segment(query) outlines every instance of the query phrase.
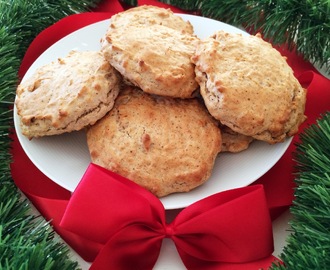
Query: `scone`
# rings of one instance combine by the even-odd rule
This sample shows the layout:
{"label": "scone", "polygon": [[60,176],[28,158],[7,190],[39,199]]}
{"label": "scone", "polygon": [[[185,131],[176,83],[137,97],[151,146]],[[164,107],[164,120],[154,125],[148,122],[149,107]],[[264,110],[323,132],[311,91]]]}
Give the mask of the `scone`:
{"label": "scone", "polygon": [[306,90],[302,88],[285,59],[277,50],[259,36],[246,36],[219,31],[211,37],[204,40],[198,45],[192,61],[196,66],[196,77],[200,86],[201,94],[210,113],[224,125],[241,134],[271,143],[282,142],[286,137],[296,134],[299,126],[307,118],[304,114],[306,98]]}
{"label": "scone", "polygon": [[246,150],[254,139],[252,137],[240,134],[236,132],[225,126],[221,126],[220,129],[221,130],[222,142],[221,152],[226,152],[237,153]]}
{"label": "scone", "polygon": [[194,97],[194,93],[198,86],[195,77],[194,65],[191,63],[190,59],[194,52],[199,39],[193,35],[184,33],[162,25],[155,24],[146,26],[138,25],[131,25],[122,29],[112,29],[107,32],[101,43],[101,50],[104,54],[105,58],[121,73],[124,78],[147,93],[177,98],[190,98]]}
{"label": "scone", "polygon": [[119,84],[121,80],[120,74],[106,61],[100,52],[92,51],[71,51],[68,55],[41,67],[29,78],[20,84],[17,89],[16,98],[16,102],[17,112],[20,118],[21,133],[29,138],[60,134],[77,130],[80,130],[88,125],[93,124],[107,113],[112,108],[119,91]]}
{"label": "scone", "polygon": [[161,25],[189,34],[193,34],[194,30],[192,24],[188,21],[183,20],[181,17],[175,14],[169,9],[162,8],[150,5],[144,5],[132,8],[127,10],[116,14],[111,17],[111,24],[109,30],[113,29],[117,29],[120,31],[131,25],[141,25],[147,27],[154,24]]}
{"label": "scone", "polygon": [[145,93],[139,89],[131,86],[121,90],[113,109],[104,117],[95,124],[87,129],[87,140],[92,162],[104,167],[130,179],[159,197],[176,192],[186,192],[202,184],[210,177],[214,164],[215,159],[221,148],[221,134],[216,122],[209,114],[204,106],[196,99],[177,99],[162,97]]}

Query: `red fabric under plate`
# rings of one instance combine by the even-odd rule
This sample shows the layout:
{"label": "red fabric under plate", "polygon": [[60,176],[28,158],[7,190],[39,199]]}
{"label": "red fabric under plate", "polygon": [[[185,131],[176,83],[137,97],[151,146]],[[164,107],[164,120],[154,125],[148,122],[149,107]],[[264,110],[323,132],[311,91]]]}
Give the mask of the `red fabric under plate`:
{"label": "red fabric under plate", "polygon": [[[126,228],[120,232],[111,234],[106,238],[92,237],[84,231],[77,231],[77,219],[82,218],[89,208],[88,204],[84,206],[82,202],[88,194],[98,197],[102,195],[102,190],[90,188],[90,178],[80,182],[78,191],[73,196],[66,190],[57,185],[41,173],[27,157],[14,134],[12,147],[13,161],[11,165],[12,175],[16,184],[27,196],[47,220],[52,220],[52,224],[57,232],[87,261],[96,261],[91,268],[100,269],[99,265],[104,265],[105,261],[110,264],[116,262],[106,254],[113,254],[114,245],[123,245],[124,237],[134,237],[125,240],[130,241],[146,227],[135,227],[131,230]],[[95,12],[73,15],[63,19],[41,32],[28,49],[22,63],[19,73],[22,77],[35,59],[46,49],[55,42],[73,31],[95,22],[109,18],[114,14],[123,10],[118,1],[111,0],[102,2],[97,10],[103,12]],[[262,185],[266,200],[268,209],[272,219],[276,217],[291,205],[294,195],[293,191],[294,185],[293,169],[295,164],[292,158],[292,154],[295,150],[295,145],[298,141],[298,136],[296,135],[290,147],[277,164],[268,172],[251,186],[255,188]],[[308,89],[306,109],[307,121],[301,126],[301,131],[310,124],[314,123],[322,114],[330,110],[330,81],[315,71],[312,66],[294,53],[281,48],[280,52],[288,57],[288,61],[300,82]],[[203,269],[248,269],[267,268],[275,258],[269,255],[269,246],[259,251],[265,253],[258,260],[251,263],[238,264],[233,262],[207,263],[203,260]],[[153,212],[154,221],[149,215],[151,227],[158,221],[157,238],[153,230],[150,240],[155,249],[159,249],[159,240],[163,237],[169,237],[168,232],[173,230],[172,224],[168,229],[164,223],[161,211],[158,201],[149,194],[142,198],[148,198],[151,209],[154,201],[158,210]],[[190,240],[183,242],[175,242],[184,262],[189,269],[200,269],[201,258],[196,258],[196,252],[191,250],[187,244]],[[179,214],[175,222],[194,209],[198,212],[209,212],[210,205],[202,203],[198,206],[190,206]],[[144,245],[138,253],[133,252],[129,255],[125,248],[124,253],[116,254],[116,258],[120,261],[128,256],[134,255],[137,260],[142,257],[143,249],[150,251],[150,246]],[[101,208],[93,212],[104,213],[105,217],[112,213],[115,208],[111,203],[97,205]],[[139,4],[152,4],[169,7],[156,1],[139,1]],[[227,239],[240,242],[242,235],[234,234]],[[111,217],[118,228],[123,220]],[[154,263],[154,259],[158,256],[156,252],[149,262],[149,267]],[[142,216],[133,217],[139,219],[144,218],[146,213],[142,211]],[[89,224],[80,220],[82,227]],[[235,216],[227,214],[227,220]],[[187,218],[183,218],[182,223],[186,224]],[[242,189],[237,189],[235,194],[240,193]],[[266,229],[269,224],[260,226]],[[199,226],[203,226],[203,222],[199,222]],[[181,11],[173,8],[176,13]],[[160,233],[164,228],[165,234]],[[267,221],[267,217],[260,222]],[[61,221],[65,227],[60,226]],[[77,203],[75,198],[80,198]],[[225,222],[220,226],[226,226]],[[72,212],[73,206],[76,210]],[[101,220],[102,225],[106,224]]]}

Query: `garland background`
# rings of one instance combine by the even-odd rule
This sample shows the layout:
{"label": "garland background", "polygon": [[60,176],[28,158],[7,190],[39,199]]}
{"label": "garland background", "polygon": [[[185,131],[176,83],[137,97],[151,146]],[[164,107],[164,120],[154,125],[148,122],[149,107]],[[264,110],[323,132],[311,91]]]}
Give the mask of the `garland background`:
{"label": "garland background", "polygon": [[[41,217],[32,216],[30,212],[31,204],[23,198],[12,181],[10,170],[11,155],[10,150],[10,131],[13,126],[12,109],[18,78],[18,69],[25,52],[29,45],[39,32],[65,16],[91,10],[101,1],[75,0],[43,1],[39,0],[23,1],[0,1],[0,134],[1,138],[0,147],[0,269],[79,269],[78,264],[70,260],[68,247],[57,240],[54,232],[49,224]],[[317,123],[304,131],[301,135],[301,142],[297,147],[295,158],[297,162],[297,188],[295,192],[296,198],[291,209],[293,216],[291,223],[292,231],[281,256],[285,265],[273,265],[271,269],[327,269],[330,264],[330,119],[330,113],[325,112]],[[220,1],[178,1],[163,1],[182,8],[235,25],[246,25],[252,32],[260,31],[275,44],[287,44],[290,49],[295,49],[310,61],[324,67],[329,73],[330,57],[329,43],[330,37],[330,1]],[[136,5],[136,1],[122,1],[127,4]]]}

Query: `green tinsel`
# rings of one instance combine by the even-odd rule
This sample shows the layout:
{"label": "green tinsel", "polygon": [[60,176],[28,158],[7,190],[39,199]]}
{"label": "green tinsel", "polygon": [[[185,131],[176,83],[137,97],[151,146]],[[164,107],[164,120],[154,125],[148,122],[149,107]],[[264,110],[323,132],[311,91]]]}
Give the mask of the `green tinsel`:
{"label": "green tinsel", "polygon": [[[77,269],[78,265],[69,259],[67,246],[56,241],[52,227],[41,218],[30,214],[31,204],[22,198],[12,180],[9,167],[11,161],[9,131],[13,124],[11,107],[13,103],[18,79],[17,74],[20,62],[29,44],[41,30],[67,15],[85,11],[99,2],[90,0],[28,1],[9,0],[0,2],[0,42],[0,155],[1,159],[0,170],[0,270]],[[296,198],[291,209],[294,219],[290,222],[292,232],[281,255],[284,265],[273,265],[271,269],[328,269],[330,264],[330,137],[330,113],[326,113],[319,121],[301,134],[301,143],[297,147],[296,159],[298,164]],[[295,40],[299,51],[308,59],[326,64],[329,58],[330,1],[242,1],[228,0],[210,1],[174,0],[169,2],[186,10],[198,10],[205,16],[211,17],[237,25],[245,22],[256,30],[260,28],[275,42],[292,44]],[[297,40],[287,34],[287,30],[297,29]],[[133,0],[128,2],[135,5],[137,0]]]}

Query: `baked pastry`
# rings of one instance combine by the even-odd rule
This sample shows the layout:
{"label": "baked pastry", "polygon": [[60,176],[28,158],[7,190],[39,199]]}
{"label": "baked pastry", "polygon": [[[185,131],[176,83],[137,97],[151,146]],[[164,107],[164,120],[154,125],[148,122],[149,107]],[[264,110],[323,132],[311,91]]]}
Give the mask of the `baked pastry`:
{"label": "baked pastry", "polygon": [[252,137],[240,134],[236,132],[225,126],[221,126],[220,129],[221,129],[222,143],[221,152],[226,152],[237,153],[246,150],[254,139]]}
{"label": "baked pastry", "polygon": [[192,24],[188,21],[183,20],[181,17],[175,14],[169,9],[167,9],[150,5],[141,5],[116,14],[111,17],[111,24],[109,29],[117,29],[120,31],[131,25],[140,25],[146,27],[150,25],[161,25],[183,32],[190,34],[194,34],[194,30]]}
{"label": "baked pastry", "polygon": [[20,118],[21,133],[29,138],[59,134],[76,130],[80,130],[88,125],[94,124],[99,119],[105,115],[112,107],[119,91],[120,74],[106,61],[100,52],[92,51],[71,51],[68,55],[41,67],[29,78],[20,84],[17,89],[16,102],[17,112]]}
{"label": "baked pastry", "polygon": [[191,63],[190,59],[194,52],[199,39],[194,35],[184,32],[175,30],[166,26],[157,24],[145,25],[131,22],[127,27],[116,27],[110,26],[107,32],[101,41],[101,50],[106,58],[122,75],[126,80],[148,93],[177,98],[190,98],[194,97],[194,93],[198,86],[195,77],[194,65]]}
{"label": "baked pastry", "polygon": [[186,192],[202,184],[210,177],[214,164],[215,159],[221,148],[221,134],[216,122],[207,111],[203,104],[196,99],[176,99],[147,94],[139,89],[131,86],[126,86],[121,91],[112,110],[94,125],[87,128],[87,140],[92,162],[115,172],[135,182],[160,197],[176,192]]}
{"label": "baked pastry", "polygon": [[218,31],[212,36],[200,42],[191,61],[196,65],[196,78],[200,86],[201,94],[210,113],[224,125],[241,134],[271,143],[282,142],[286,137],[296,134],[299,126],[307,118],[304,114],[306,98],[306,90],[302,88],[285,59],[280,53],[259,36],[244,36],[240,34],[227,33],[223,31]]}

